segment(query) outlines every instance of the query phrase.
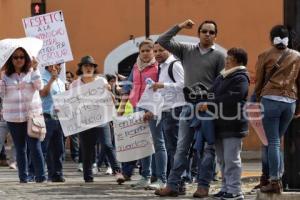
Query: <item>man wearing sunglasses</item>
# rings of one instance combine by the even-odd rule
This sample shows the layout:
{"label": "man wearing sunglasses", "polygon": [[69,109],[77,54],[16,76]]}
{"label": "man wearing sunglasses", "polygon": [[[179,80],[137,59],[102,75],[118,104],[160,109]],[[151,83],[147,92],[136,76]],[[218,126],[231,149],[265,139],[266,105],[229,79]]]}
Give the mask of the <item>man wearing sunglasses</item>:
{"label": "man wearing sunglasses", "polygon": [[[184,87],[191,87],[200,82],[209,88],[211,87],[213,82],[225,65],[225,57],[222,53],[215,49],[214,43],[217,35],[217,24],[213,21],[205,21],[201,23],[198,29],[198,36],[201,41],[197,44],[192,44],[180,43],[173,40],[174,36],[183,29],[192,29],[195,23],[189,19],[173,27],[158,38],[157,42],[163,47],[180,59],[183,65],[184,71]],[[172,168],[169,175],[166,187],[155,191],[155,194],[161,196],[176,196],[180,194],[180,187],[181,177],[188,163],[187,158],[193,142],[195,132],[191,128],[191,122],[190,117],[194,112],[194,105],[189,104],[188,106],[183,107],[179,122],[179,129],[177,147]],[[214,176],[215,154],[214,144],[206,140],[203,152],[198,163],[198,188],[193,196],[195,197],[202,198],[207,197],[210,183]],[[203,132],[209,133],[213,132],[214,128],[212,121],[206,121],[200,120],[202,127],[206,127]]]}

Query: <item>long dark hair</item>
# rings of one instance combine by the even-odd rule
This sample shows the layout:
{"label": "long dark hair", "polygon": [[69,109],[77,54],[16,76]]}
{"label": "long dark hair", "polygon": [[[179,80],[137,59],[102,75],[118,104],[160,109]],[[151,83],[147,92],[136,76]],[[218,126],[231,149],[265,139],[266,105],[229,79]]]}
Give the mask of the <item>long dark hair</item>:
{"label": "long dark hair", "polygon": [[[26,74],[27,73],[29,72],[31,65],[31,60],[29,56],[25,50],[26,49],[24,49],[20,47],[21,48],[18,48],[14,51],[19,50],[20,50],[24,53],[25,59],[25,63],[21,70],[21,72]],[[14,72],[15,74],[15,69],[12,61],[13,59],[13,54],[12,54],[7,61],[4,66],[6,76],[11,76]]]}

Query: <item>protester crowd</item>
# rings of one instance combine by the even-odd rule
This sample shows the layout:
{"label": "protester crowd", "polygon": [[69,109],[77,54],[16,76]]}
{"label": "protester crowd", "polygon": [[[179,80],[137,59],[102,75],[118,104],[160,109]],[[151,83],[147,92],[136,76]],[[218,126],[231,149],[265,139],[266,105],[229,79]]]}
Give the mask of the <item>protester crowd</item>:
{"label": "protester crowd", "polygon": [[[222,179],[222,187],[213,197],[220,199],[244,199],[241,183],[242,166],[241,155],[243,138],[249,133],[248,120],[245,110],[248,99],[250,81],[247,68],[248,58],[246,50],[238,47],[229,48],[226,56],[214,45],[218,34],[218,25],[213,21],[203,21],[196,31],[201,42],[197,44],[180,43],[173,39],[182,29],[192,29],[195,24],[192,20],[187,20],[171,28],[154,41],[147,39],[139,43],[139,54],[130,74],[128,77],[110,74],[103,76],[97,73],[98,64],[91,55],[82,57],[78,65],[76,81],[72,72],[67,72],[67,82],[60,79],[61,64],[46,66],[44,73],[40,73],[37,62],[22,47],[15,50],[1,69],[0,82],[1,104],[2,108],[0,122],[0,149],[2,153],[8,132],[11,134],[15,150],[10,160],[11,168],[17,168],[20,183],[36,182],[41,183],[48,181],[57,182],[66,182],[63,172],[63,162],[65,158],[65,139],[53,100],[53,96],[102,79],[110,92],[117,109],[117,116],[127,115],[134,112],[144,111],[144,119],[149,125],[154,147],[155,153],[140,160],[121,163],[117,161],[114,137],[114,123],[109,122],[69,136],[71,157],[79,165],[78,170],[83,172],[83,178],[86,183],[94,182],[94,175],[104,163],[107,168],[107,174],[113,174],[118,185],[130,180],[136,167],[140,168],[141,179],[131,184],[132,188],[154,190],[156,196],[171,196],[186,195],[186,184],[195,182],[199,185],[193,195],[197,198],[206,198],[209,194],[210,183],[215,179],[219,167]],[[298,117],[300,113],[298,100],[300,96],[300,54],[289,46],[289,31],[283,25],[276,25],[270,32],[270,48],[258,56],[256,67],[256,82],[254,95],[264,108],[262,123],[269,144],[262,147],[262,174],[260,183],[256,188],[265,193],[282,193],[281,178],[284,170],[280,146],[280,141],[293,117]],[[154,92],[158,92],[165,98],[161,119],[148,110],[138,107],[139,101],[148,84]],[[28,115],[33,111],[41,108],[46,126],[46,134],[43,140],[31,137],[27,135]]]}

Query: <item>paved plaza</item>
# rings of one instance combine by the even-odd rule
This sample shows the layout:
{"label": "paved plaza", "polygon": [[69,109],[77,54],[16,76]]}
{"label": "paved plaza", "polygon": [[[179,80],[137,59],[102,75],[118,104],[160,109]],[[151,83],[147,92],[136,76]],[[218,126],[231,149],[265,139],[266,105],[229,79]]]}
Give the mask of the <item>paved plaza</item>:
{"label": "paved plaza", "polygon": [[[17,171],[10,169],[7,167],[0,167],[0,200],[54,200],[58,199],[73,200],[85,199],[83,200],[97,199],[101,200],[108,199],[112,200],[115,199],[145,199],[196,199],[191,197],[196,188],[196,184],[192,184],[188,185],[188,190],[186,195],[175,198],[161,198],[157,197],[152,193],[155,191],[139,190],[134,190],[129,185],[139,178],[138,174],[133,177],[133,181],[127,182],[123,185],[117,185],[114,180],[113,176],[104,175],[104,172],[99,172],[95,177],[95,182],[86,184],[83,180],[81,172],[77,172],[77,164],[70,161],[67,161],[64,165],[64,171],[66,179],[66,183],[48,183],[38,184],[34,183],[22,184],[18,183]],[[246,199],[255,199],[256,194],[250,192],[254,185],[257,184],[258,178],[257,178],[260,172],[260,166],[259,162],[244,162],[243,185],[243,189]],[[220,186],[220,181],[214,182],[210,191],[211,194],[217,192]],[[211,197],[206,199],[212,199]]]}

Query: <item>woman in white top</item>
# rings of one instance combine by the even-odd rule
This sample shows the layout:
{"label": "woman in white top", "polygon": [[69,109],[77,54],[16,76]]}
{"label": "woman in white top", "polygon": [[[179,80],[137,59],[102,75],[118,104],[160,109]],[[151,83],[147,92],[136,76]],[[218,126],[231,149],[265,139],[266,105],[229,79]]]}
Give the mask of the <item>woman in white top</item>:
{"label": "woman in white top", "polygon": [[[120,166],[116,159],[115,149],[112,144],[111,136],[110,131],[110,127],[108,123],[106,124],[83,131],[79,133],[81,151],[83,166],[83,173],[85,182],[93,182],[93,178],[92,167],[96,157],[95,153],[96,143],[99,141],[101,145],[101,148],[107,152],[107,156],[116,178],[121,175],[120,172]],[[97,65],[94,60],[92,56],[84,56],[78,66],[77,75],[80,77],[70,85],[70,90],[74,89],[79,86],[89,83],[102,78],[105,83],[107,83],[106,79],[102,77],[96,76],[96,69]]]}

